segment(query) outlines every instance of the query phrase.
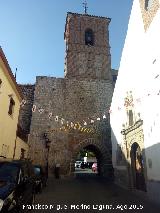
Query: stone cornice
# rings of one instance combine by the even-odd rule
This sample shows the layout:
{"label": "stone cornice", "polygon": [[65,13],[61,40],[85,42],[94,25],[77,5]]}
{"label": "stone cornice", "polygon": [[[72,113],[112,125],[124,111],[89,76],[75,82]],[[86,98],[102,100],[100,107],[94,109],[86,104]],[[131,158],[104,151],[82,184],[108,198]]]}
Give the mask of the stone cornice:
{"label": "stone cornice", "polygon": [[122,135],[126,135],[130,132],[131,132],[136,129],[137,129],[141,126],[143,125],[143,120],[138,120],[135,124],[127,128],[122,130],[121,133]]}

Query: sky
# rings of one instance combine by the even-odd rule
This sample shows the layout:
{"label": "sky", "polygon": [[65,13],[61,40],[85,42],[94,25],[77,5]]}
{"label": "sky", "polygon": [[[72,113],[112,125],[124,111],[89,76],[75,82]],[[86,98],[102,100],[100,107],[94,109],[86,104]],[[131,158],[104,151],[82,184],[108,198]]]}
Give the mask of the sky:
{"label": "sky", "polygon": [[[85,0],[4,0],[0,0],[0,44],[5,54],[13,73],[17,70],[17,82],[23,84],[33,84],[36,80],[36,76],[43,76],[64,77],[64,62],[65,52],[64,31],[67,12],[84,13],[84,9],[82,4]],[[91,15],[102,16],[111,18],[111,22],[109,28],[112,68],[114,69],[118,69],[127,31],[128,24],[133,0],[87,0],[88,4],[88,14]]]}

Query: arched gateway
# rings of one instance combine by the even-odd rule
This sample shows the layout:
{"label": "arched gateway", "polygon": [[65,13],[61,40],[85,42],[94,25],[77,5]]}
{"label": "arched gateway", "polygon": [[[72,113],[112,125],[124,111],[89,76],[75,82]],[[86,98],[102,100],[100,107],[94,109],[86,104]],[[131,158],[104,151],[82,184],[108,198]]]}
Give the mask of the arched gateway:
{"label": "arched gateway", "polygon": [[101,143],[100,140],[93,138],[88,138],[81,141],[74,147],[70,164],[70,173],[72,174],[74,171],[74,164],[78,154],[80,151],[81,150],[85,148],[86,149],[90,151],[94,152],[95,155],[97,159],[98,167],[98,171],[99,175],[107,177],[109,179],[113,179],[113,174],[112,159],[111,154],[109,150],[109,146],[107,149],[107,146]]}

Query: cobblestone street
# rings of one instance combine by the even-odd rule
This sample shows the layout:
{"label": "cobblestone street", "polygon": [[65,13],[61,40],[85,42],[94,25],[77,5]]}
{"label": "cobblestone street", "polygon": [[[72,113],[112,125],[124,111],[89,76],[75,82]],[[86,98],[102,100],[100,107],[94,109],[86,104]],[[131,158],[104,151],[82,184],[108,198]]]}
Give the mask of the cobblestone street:
{"label": "cobblestone street", "polygon": [[48,186],[43,190],[42,194],[38,194],[36,199],[37,209],[40,203],[39,207],[42,208],[40,205],[45,205],[43,210],[35,210],[32,212],[62,212],[60,213],[75,212],[77,213],[82,212],[96,212],[94,213],[103,212],[141,212],[145,213],[147,212],[156,213],[160,213],[160,208],[146,201],[144,201],[138,197],[132,194],[127,191],[120,188],[111,183],[107,183],[105,179],[98,176],[94,174],[81,174],[76,174],[75,178],[62,179],[58,179],[50,178],[48,182]]}

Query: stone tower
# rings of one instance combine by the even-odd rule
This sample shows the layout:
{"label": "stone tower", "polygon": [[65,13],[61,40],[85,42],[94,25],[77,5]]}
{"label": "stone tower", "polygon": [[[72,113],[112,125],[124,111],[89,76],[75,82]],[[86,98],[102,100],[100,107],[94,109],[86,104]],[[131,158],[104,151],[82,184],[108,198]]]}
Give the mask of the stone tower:
{"label": "stone tower", "polygon": [[111,177],[112,170],[110,133],[109,116],[108,112],[110,107],[113,91],[113,84],[111,74],[111,60],[109,43],[108,26],[111,19],[83,14],[68,13],[66,18],[65,35],[66,46],[65,69],[65,78],[48,77],[44,76],[37,77],[34,92],[34,109],[32,116],[29,140],[30,148],[30,157],[35,164],[48,165],[51,170],[55,167],[56,163],[60,163],[61,167],[61,174],[66,175],[70,175],[74,170],[74,164],[80,150],[84,148],[94,152],[97,157],[100,173],[109,177]]}
{"label": "stone tower", "polygon": [[78,14],[68,12],[66,20],[65,32],[64,36],[66,43],[65,71],[65,77],[67,78],[102,79],[111,79],[111,61],[109,41],[109,32],[108,27],[111,20],[108,18],[93,16],[86,14]]}

